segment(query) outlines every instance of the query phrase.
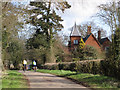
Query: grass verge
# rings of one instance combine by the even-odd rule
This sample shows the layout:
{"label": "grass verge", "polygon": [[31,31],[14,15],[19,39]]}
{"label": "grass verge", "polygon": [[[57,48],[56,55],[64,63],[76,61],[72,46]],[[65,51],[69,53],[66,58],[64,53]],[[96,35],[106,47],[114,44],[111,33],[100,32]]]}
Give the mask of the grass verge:
{"label": "grass verge", "polygon": [[24,75],[15,70],[9,70],[5,72],[2,77],[2,88],[28,88],[29,87],[27,83],[27,80]]}
{"label": "grass verge", "polygon": [[69,71],[61,70],[48,70],[40,69],[42,70],[37,70],[37,72],[48,73],[64,77],[71,79],[77,82],[78,83],[79,83],[87,87],[94,88],[116,88],[116,89],[120,88],[120,81],[114,78],[101,75],[97,74],[96,75],[85,73],[78,73]]}

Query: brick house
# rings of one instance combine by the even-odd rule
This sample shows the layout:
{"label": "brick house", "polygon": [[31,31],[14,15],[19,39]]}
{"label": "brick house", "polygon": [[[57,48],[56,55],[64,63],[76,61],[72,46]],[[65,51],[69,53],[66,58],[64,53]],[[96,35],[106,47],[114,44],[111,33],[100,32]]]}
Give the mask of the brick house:
{"label": "brick house", "polygon": [[86,37],[84,38],[83,39],[82,36],[79,31],[77,27],[76,22],[72,29],[70,36],[70,40],[68,44],[69,49],[70,51],[76,48],[79,44],[80,39],[82,38],[83,40],[85,44],[86,45],[87,45],[91,46],[95,48],[99,51],[103,50],[107,50],[108,49],[110,45],[110,40],[106,37],[107,38],[102,38],[101,40],[101,31],[98,31],[98,39],[92,34],[91,30],[91,26],[88,26],[87,33]]}
{"label": "brick house", "polygon": [[72,29],[73,29],[70,35],[70,40],[68,45],[69,49],[70,50],[75,49],[79,44],[80,38],[81,40],[81,35],[76,25],[76,22],[74,26]]}
{"label": "brick house", "polygon": [[107,51],[109,49],[111,42],[108,38],[109,37],[102,38],[101,40],[101,31],[98,31],[98,40],[102,46],[101,48],[103,48],[101,49]]}

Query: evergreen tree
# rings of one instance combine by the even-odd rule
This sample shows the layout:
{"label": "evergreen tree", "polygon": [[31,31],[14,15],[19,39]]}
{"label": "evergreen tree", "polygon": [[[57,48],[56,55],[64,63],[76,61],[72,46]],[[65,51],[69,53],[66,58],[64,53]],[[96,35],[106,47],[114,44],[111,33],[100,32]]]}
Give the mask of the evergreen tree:
{"label": "evergreen tree", "polygon": [[120,29],[117,29],[115,33],[115,43],[114,41],[115,45],[115,58],[114,56],[115,60],[120,60]]}
{"label": "evergreen tree", "polygon": [[[46,59],[49,60],[46,62],[54,62],[56,61],[51,59],[54,59],[53,51],[53,47],[54,35],[63,28],[63,25],[59,23],[62,21],[63,21],[61,17],[58,15],[57,15],[55,11],[58,10],[62,10],[63,12],[66,8],[70,8],[70,5],[66,2],[56,2],[58,3],[54,2],[30,2],[30,6],[34,6],[35,8],[29,10],[30,14],[31,14],[29,19],[28,23],[30,23],[34,26],[36,27],[36,34],[35,32],[36,36],[38,34],[45,35],[47,37],[45,41],[46,42],[47,40],[47,47],[48,45],[47,49],[49,53],[46,54],[46,58],[47,57],[49,56],[50,57]],[[54,6],[53,4],[57,5],[56,6],[54,9],[53,5]],[[40,46],[37,43],[38,47]]]}

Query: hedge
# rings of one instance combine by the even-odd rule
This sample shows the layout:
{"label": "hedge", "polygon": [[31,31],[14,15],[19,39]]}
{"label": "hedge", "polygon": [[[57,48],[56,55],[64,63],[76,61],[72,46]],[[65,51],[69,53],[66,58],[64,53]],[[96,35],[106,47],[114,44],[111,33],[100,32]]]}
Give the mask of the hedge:
{"label": "hedge", "polygon": [[84,73],[99,74],[109,76],[114,77],[118,79],[120,79],[120,59],[119,61],[111,60],[113,61],[105,60],[100,60],[96,61],[86,61],[78,62],[64,63],[59,63],[51,65],[45,65],[41,68],[43,69],[56,70],[65,70],[76,71],[80,73]]}

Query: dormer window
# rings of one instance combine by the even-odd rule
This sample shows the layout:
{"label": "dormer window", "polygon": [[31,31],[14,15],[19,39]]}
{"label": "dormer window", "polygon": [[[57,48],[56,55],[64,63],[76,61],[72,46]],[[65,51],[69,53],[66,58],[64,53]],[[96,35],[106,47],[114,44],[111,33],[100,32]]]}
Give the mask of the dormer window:
{"label": "dormer window", "polygon": [[74,44],[78,44],[78,40],[74,40]]}

